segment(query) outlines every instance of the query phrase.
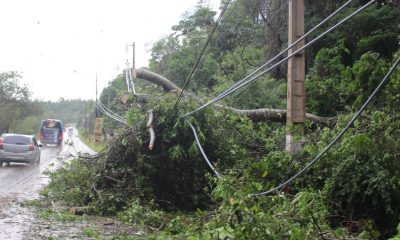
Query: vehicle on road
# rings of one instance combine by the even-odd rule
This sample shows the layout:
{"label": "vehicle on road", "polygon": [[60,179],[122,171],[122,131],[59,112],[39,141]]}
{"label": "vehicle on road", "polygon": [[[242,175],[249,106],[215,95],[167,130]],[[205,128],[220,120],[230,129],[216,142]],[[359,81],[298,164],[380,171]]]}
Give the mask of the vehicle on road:
{"label": "vehicle on road", "polygon": [[63,129],[64,129],[62,121],[55,119],[47,119],[41,121],[40,130],[40,140],[43,144],[47,146],[50,145],[54,145],[61,146],[63,141]]}
{"label": "vehicle on road", "polygon": [[8,133],[4,134],[0,137],[0,166],[2,166],[4,162],[8,163],[12,162],[16,162],[27,163],[33,164],[40,161],[40,157],[41,153],[40,148],[43,145],[37,141],[35,137],[31,135],[27,135],[15,134]]}

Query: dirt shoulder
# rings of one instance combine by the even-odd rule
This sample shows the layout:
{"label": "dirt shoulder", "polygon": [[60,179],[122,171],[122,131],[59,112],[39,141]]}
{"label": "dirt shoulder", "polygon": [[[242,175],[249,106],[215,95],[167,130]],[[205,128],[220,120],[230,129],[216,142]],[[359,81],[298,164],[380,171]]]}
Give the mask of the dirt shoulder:
{"label": "dirt shoulder", "polygon": [[120,222],[114,218],[101,217],[82,214],[74,209],[55,204],[42,197],[38,200],[26,201],[23,205],[23,207],[28,209],[34,213],[35,220],[31,224],[29,230],[24,232],[24,236],[23,239],[118,239],[122,240],[135,239],[142,239],[144,234],[134,226],[129,226]]}

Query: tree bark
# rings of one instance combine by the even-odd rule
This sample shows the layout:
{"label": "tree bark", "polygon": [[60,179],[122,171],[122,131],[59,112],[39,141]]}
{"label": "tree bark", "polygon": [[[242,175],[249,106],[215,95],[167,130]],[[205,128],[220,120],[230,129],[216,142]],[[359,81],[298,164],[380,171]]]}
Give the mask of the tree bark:
{"label": "tree bark", "polygon": [[136,75],[137,78],[149,81],[153,83],[162,87],[164,91],[169,92],[176,91],[180,91],[181,89],[172,82],[166,78],[158,74],[152,72],[145,69],[135,69]]}
{"label": "tree bark", "polygon": [[[269,109],[265,108],[257,109],[240,109],[224,106],[219,104],[215,104],[216,107],[230,110],[240,115],[245,115],[253,121],[258,122],[264,121],[279,122],[286,123],[286,110],[278,109]],[[157,85],[159,85],[167,92],[179,92],[182,90],[169,80],[162,76],[145,69],[136,69],[137,78],[149,81]],[[334,118],[330,117],[321,117],[310,113],[306,113],[306,119],[310,120],[317,123],[326,123]],[[201,99],[199,97],[195,96],[197,99]]]}

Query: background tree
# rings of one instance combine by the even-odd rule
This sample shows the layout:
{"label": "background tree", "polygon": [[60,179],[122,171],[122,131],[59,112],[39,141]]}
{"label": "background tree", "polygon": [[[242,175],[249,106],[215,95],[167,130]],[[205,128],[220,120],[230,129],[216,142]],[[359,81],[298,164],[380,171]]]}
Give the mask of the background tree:
{"label": "background tree", "polygon": [[40,114],[40,108],[34,103],[30,102],[30,96],[29,89],[19,81],[20,76],[17,72],[12,71],[0,73],[0,133],[11,132],[13,126],[15,126],[21,121],[25,118],[31,115],[35,115]]}

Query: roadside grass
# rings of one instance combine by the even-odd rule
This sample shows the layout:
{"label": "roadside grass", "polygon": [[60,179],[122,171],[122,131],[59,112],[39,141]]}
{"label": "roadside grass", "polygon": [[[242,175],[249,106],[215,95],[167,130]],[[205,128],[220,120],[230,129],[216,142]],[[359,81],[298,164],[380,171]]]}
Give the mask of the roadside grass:
{"label": "roadside grass", "polygon": [[104,148],[107,146],[107,142],[103,140],[99,144],[95,144],[92,137],[93,136],[87,135],[86,136],[83,129],[79,129],[79,137],[82,142],[86,145],[92,149],[97,152],[99,152]]}
{"label": "roadside grass", "polygon": [[99,238],[101,234],[100,233],[98,229],[94,227],[90,226],[92,227],[87,227],[83,229],[83,232],[85,236],[93,238]]}
{"label": "roadside grass", "polygon": [[80,216],[73,214],[66,209],[57,209],[52,202],[47,201],[43,199],[40,200],[37,199],[33,200],[26,201],[21,204],[22,206],[31,207],[35,209],[37,213],[38,216],[43,219],[50,220],[55,220],[59,222],[71,222],[78,221]]}

